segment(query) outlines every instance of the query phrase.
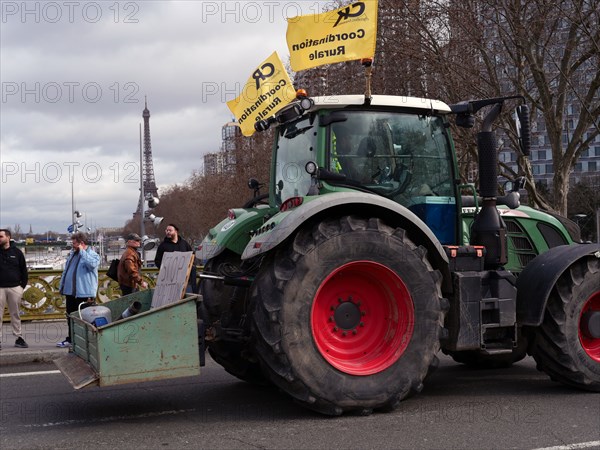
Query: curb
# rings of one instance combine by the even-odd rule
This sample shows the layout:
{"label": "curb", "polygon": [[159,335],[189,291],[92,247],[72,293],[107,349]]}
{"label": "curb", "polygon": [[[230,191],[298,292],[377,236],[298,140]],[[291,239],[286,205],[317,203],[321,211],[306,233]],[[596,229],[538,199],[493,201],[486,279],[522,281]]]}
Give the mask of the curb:
{"label": "curb", "polygon": [[0,366],[36,363],[48,363],[64,355],[68,352],[68,348],[59,348],[55,346],[55,343],[63,339],[68,333],[67,320],[22,321],[21,328],[23,338],[28,342],[29,347],[24,349],[14,347],[13,344],[15,338],[11,328],[10,322],[2,324],[2,335],[6,338],[2,340],[2,348],[0,351]]}
{"label": "curb", "polygon": [[68,353],[68,349],[59,349],[55,350],[32,350],[4,352],[0,349],[0,366],[8,365],[32,363],[43,363],[52,362],[56,359]]}

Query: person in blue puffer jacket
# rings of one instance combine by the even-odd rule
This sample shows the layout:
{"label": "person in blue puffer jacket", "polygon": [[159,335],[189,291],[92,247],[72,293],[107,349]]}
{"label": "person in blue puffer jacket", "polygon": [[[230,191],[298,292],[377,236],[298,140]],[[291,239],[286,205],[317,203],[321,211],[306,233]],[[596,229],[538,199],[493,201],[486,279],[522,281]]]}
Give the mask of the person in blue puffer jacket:
{"label": "person in blue puffer jacket", "polygon": [[100,260],[99,256],[89,245],[89,240],[86,234],[81,232],[76,232],[71,236],[72,242],[72,249],[65,264],[65,268],[62,275],[59,289],[60,293],[66,297],[66,311],[68,323],[69,333],[65,340],[57,344],[58,347],[70,347],[72,340],[72,335],[71,324],[68,317],[72,312],[77,311],[80,304],[82,303],[92,304],[95,300],[97,294],[98,284],[98,268]]}

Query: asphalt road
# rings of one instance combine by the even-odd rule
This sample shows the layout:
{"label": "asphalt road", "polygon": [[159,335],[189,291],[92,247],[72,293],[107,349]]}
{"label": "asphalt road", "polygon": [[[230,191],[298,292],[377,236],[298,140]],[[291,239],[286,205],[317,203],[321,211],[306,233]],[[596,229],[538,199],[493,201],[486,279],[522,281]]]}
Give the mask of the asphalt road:
{"label": "asphalt road", "polygon": [[94,387],[75,392],[53,364],[31,364],[0,367],[0,448],[4,450],[24,448],[138,448],[159,449],[178,448],[242,449],[269,448],[311,449],[322,448],[432,449],[534,449],[554,447],[558,449],[600,448],[600,394],[577,391],[552,382],[542,373],[536,371],[534,361],[528,358],[509,369],[495,370],[471,370],[444,357],[439,368],[428,381],[422,393],[405,401],[399,409],[391,413],[376,413],[370,416],[324,417],[301,408],[275,389],[257,387],[237,381],[209,359],[200,377],[106,388]]}

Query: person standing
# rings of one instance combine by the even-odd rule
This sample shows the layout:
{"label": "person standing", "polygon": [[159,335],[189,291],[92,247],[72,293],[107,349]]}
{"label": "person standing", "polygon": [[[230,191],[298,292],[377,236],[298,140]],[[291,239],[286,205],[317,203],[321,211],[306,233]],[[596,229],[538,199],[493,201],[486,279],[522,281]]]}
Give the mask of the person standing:
{"label": "person standing", "polygon": [[89,246],[89,240],[86,234],[81,232],[76,232],[71,236],[72,244],[72,248],[65,264],[65,268],[62,275],[59,286],[59,293],[66,296],[66,311],[68,326],[68,336],[61,342],[57,343],[57,347],[65,348],[70,346],[72,342],[72,333],[71,324],[69,317],[71,313],[77,311],[81,303],[92,304],[96,298],[98,286],[98,268],[100,260],[100,256]]}
{"label": "person standing", "polygon": [[148,285],[143,279],[141,275],[141,271],[142,263],[141,258],[137,250],[141,244],[141,239],[139,235],[131,232],[126,238],[126,249],[122,255],[118,267],[118,282],[123,295],[127,295],[138,291],[140,286],[145,289]]}
{"label": "person standing", "polygon": [[[165,237],[163,241],[158,247],[154,261],[156,266],[160,269],[163,257],[165,252],[187,252],[192,251],[191,245],[180,236],[178,227],[174,224],[169,224],[165,230]],[[187,292],[195,292],[196,280],[196,273],[195,266],[193,266],[190,275]]]}
{"label": "person standing", "polygon": [[10,315],[13,334],[17,337],[15,347],[26,348],[29,346],[22,337],[21,324],[19,309],[24,290],[28,282],[28,276],[27,267],[24,255],[11,240],[11,232],[7,229],[0,229],[0,347],[1,349],[2,329],[2,315],[7,304]]}

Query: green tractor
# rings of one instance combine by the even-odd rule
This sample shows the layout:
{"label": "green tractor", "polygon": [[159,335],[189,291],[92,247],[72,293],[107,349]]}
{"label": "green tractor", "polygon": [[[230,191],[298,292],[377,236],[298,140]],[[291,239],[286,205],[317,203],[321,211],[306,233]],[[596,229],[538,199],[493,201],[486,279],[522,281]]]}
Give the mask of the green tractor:
{"label": "green tractor", "polygon": [[[577,226],[568,219],[519,205],[519,182],[498,196],[497,153],[492,125],[504,104],[520,102],[519,96],[462,102],[451,106],[439,101],[410,97],[348,95],[309,99],[303,95],[269,120],[255,124],[258,131],[277,124],[268,194],[260,194],[261,183],[250,180],[256,196],[243,207],[229,210],[228,217],[211,230],[196,253],[205,264],[201,285],[200,316],[205,324],[207,349],[213,358],[234,376],[253,383],[272,383],[309,409],[332,415],[350,412],[362,414],[395,408],[402,399],[422,389],[425,378],[436,365],[439,349],[461,363],[482,367],[507,366],[530,354],[552,379],[585,390],[600,391],[600,245],[581,242]],[[448,119],[455,118],[458,126],[472,127],[478,112],[486,112],[478,136],[480,190],[461,183]],[[521,153],[529,152],[529,121],[526,106],[517,106]]]}

